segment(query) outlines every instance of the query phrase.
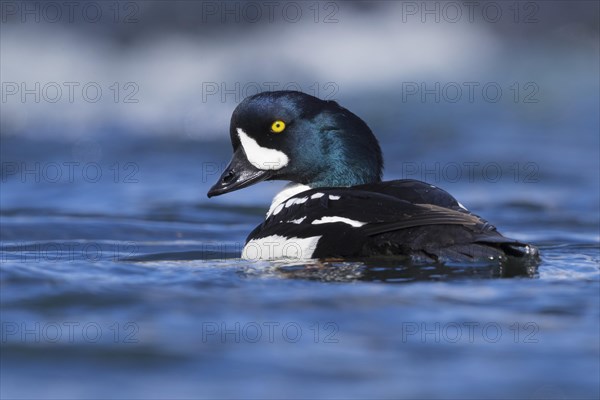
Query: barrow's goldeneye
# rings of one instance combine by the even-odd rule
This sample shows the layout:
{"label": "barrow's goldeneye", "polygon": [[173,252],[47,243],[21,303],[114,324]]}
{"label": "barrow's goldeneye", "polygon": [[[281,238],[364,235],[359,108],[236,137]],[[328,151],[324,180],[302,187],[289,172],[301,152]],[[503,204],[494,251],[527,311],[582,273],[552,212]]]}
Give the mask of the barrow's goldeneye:
{"label": "barrow's goldeneye", "polygon": [[327,101],[296,91],[261,92],[243,100],[233,112],[230,127],[233,158],[219,180],[208,192],[209,197],[220,195],[266,180],[281,180],[292,181],[273,200],[264,222],[251,232],[241,255],[247,259],[266,259],[357,258],[377,256],[406,256],[418,260],[449,262],[503,260],[509,257],[538,257],[537,249],[525,243],[504,237],[489,223],[466,209],[444,190],[424,182],[413,180],[381,181],[383,162],[380,146],[367,124],[357,116],[334,101]]}

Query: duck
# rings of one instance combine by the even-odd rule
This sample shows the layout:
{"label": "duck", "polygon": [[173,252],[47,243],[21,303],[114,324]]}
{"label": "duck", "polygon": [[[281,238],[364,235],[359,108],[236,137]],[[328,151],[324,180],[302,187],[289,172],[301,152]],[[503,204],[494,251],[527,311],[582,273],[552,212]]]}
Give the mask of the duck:
{"label": "duck", "polygon": [[532,259],[540,256],[537,248],[530,244],[503,236],[493,225],[467,209],[446,191],[428,183],[411,179],[382,181],[383,157],[379,142],[367,124],[359,117],[333,100],[323,100],[300,91],[270,91],[248,96],[234,109],[230,124],[230,136],[233,152],[231,161],[207,194],[209,198],[242,189],[263,181],[281,180],[290,182],[273,198],[264,221],[249,234],[242,250],[241,258],[249,260],[345,260],[384,257],[406,258],[417,261],[442,263],[500,261],[511,259]]}

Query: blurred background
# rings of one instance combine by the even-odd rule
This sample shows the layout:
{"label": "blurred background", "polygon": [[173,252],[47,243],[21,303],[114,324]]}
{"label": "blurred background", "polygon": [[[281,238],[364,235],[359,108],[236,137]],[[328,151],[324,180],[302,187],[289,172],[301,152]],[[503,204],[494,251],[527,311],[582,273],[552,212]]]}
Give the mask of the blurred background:
{"label": "blurred background", "polygon": [[[2,342],[1,397],[243,397],[598,398],[598,261],[600,189],[599,94],[599,3],[591,1],[322,1],[138,1],[52,2],[3,0],[0,4],[0,181]],[[343,275],[282,272],[270,264],[244,263],[237,259],[247,233],[262,220],[270,200],[284,182],[268,182],[208,201],[205,195],[230,159],[229,118],[241,99],[260,91],[291,89],[337,101],[364,119],[378,137],[384,151],[386,179],[413,178],[441,186],[508,235],[542,247],[543,262],[532,280],[471,282],[472,276],[498,277],[497,270],[396,270],[394,277],[410,286],[382,285],[380,275],[359,284],[368,266],[344,264]],[[398,332],[423,322],[444,324],[477,321],[499,323],[505,335],[500,343],[406,342]],[[305,328],[300,344],[203,339],[224,321],[229,326],[267,321],[294,322]],[[99,324],[105,339],[67,341],[64,321]],[[337,326],[339,343],[315,345],[308,337],[317,322]],[[534,323],[541,333],[535,346],[508,339],[517,323]],[[63,330],[60,341],[44,340],[44,328],[55,323]],[[125,334],[138,331],[134,345],[112,340],[114,332]]]}
{"label": "blurred background", "polygon": [[[179,2],[77,2],[71,6],[9,1],[2,5],[2,119],[3,161],[17,161],[28,152],[43,145],[44,153],[57,152],[58,160],[80,162],[76,175],[90,162],[97,162],[106,178],[114,159],[139,166],[139,172],[120,171],[153,180],[153,186],[124,190],[119,209],[136,209],[141,201],[202,200],[207,187],[218,175],[213,166],[228,162],[228,134],[230,114],[243,97],[265,90],[296,89],[323,98],[336,100],[366,120],[384,145],[387,178],[406,177],[434,181],[445,187],[471,182],[470,175],[487,183],[507,181],[541,200],[552,201],[523,178],[541,179],[547,184],[558,178],[556,201],[578,201],[588,196],[571,196],[564,186],[589,177],[597,195],[598,143],[598,16],[595,2],[533,2],[464,4],[460,2],[290,2],[263,3],[183,1]],[[266,201],[281,186],[265,184],[212,202],[236,202],[262,194]],[[69,196],[76,204],[100,185],[66,185]],[[17,176],[23,165],[4,164],[5,183]],[[45,200],[60,208],[66,202],[63,192]],[[69,166],[60,165],[59,171],[49,171],[41,181],[49,181],[58,173],[68,174]],[[152,152],[162,150],[149,161],[138,154],[145,150]],[[99,201],[87,202],[86,209],[103,209]],[[167,156],[172,150],[181,161],[176,164]],[[4,191],[2,200],[19,202]],[[170,175],[170,179],[157,179],[156,173]],[[492,196],[503,196],[502,190],[494,190]],[[195,156],[183,156],[181,147]],[[209,147],[220,151],[203,151]]]}

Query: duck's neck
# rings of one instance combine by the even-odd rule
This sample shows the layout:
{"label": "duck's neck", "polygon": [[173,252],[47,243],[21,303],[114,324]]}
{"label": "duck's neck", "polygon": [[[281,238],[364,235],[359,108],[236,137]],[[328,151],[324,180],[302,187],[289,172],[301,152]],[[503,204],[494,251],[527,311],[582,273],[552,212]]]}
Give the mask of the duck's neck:
{"label": "duck's neck", "polygon": [[312,180],[307,185],[313,188],[324,187],[348,187],[365,184],[381,182],[381,179],[379,167],[375,167],[368,165],[364,165],[349,163],[345,163],[343,164],[334,166],[324,173],[317,176]]}
{"label": "duck's neck", "polygon": [[[347,187],[380,182],[382,173],[383,165],[382,153],[378,142],[365,122],[347,110],[338,106],[337,112],[333,114],[325,114],[313,120],[320,128],[318,136],[319,140],[318,146],[319,150],[312,153],[317,155],[312,164],[316,166],[313,175],[303,183],[313,188],[322,187]],[[311,149],[306,149],[309,154]]]}

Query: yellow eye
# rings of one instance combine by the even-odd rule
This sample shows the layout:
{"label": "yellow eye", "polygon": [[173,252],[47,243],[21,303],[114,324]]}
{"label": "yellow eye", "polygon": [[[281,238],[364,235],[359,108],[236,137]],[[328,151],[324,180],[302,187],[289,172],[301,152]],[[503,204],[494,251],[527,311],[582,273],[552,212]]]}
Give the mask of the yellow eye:
{"label": "yellow eye", "polygon": [[281,120],[275,120],[271,126],[271,131],[274,133],[281,133],[285,128],[286,127],[285,122],[284,122]]}

